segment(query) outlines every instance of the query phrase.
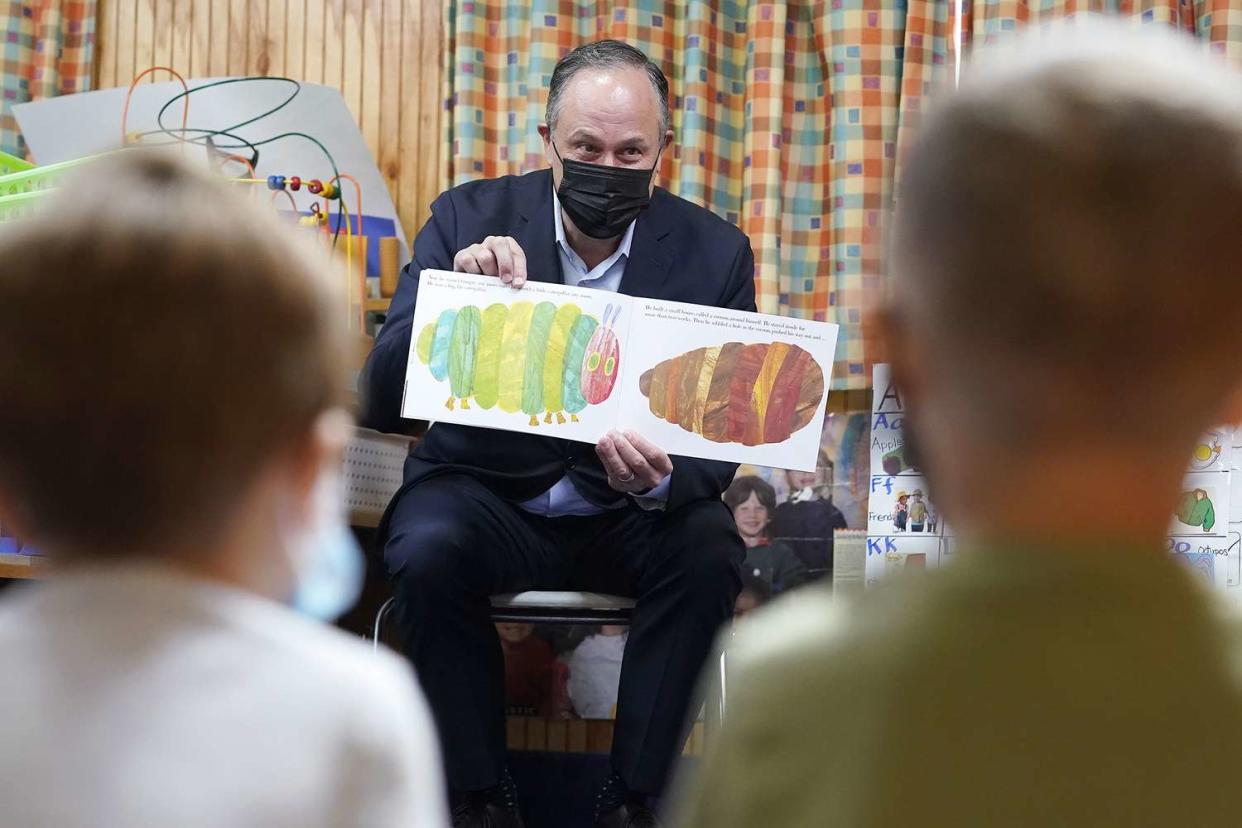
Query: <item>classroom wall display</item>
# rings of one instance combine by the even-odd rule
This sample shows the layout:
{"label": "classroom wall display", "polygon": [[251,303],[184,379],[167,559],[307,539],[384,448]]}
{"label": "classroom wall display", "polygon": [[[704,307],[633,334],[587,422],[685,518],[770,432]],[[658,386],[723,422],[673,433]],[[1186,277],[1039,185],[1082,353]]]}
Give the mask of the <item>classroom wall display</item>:
{"label": "classroom wall display", "polygon": [[1238,475],[1242,466],[1242,429],[1235,429],[1229,439],[1231,451],[1228,465],[1230,469],[1230,504],[1228,542],[1224,555],[1220,556],[1224,565],[1224,585],[1234,597],[1242,598],[1242,476]]}
{"label": "classroom wall display", "polygon": [[1188,471],[1168,529],[1168,550],[1173,556],[1207,584],[1225,590],[1236,590],[1242,582],[1242,557],[1239,553],[1238,522],[1242,516],[1235,513],[1235,502],[1241,495],[1234,491],[1235,435],[1233,428],[1220,427],[1210,430],[1196,443],[1187,466]]}
{"label": "classroom wall display", "polygon": [[867,520],[867,554],[864,578],[868,585],[894,572],[937,567],[951,559],[954,539],[936,507],[929,487],[909,451],[904,430],[905,413],[899,390],[894,386],[887,364],[876,364],[873,371],[873,397],[870,440],[871,470],[869,481]]}
{"label": "classroom wall display", "polygon": [[[904,413],[899,391],[892,383],[887,365],[874,366],[874,399],[871,417],[871,467],[867,530],[868,534],[866,580],[869,584],[898,569],[934,567],[951,561],[957,540],[934,506],[934,499],[911,454],[903,434]],[[1227,426],[1210,429],[1193,447],[1180,495],[1167,529],[1168,551],[1201,580],[1242,600],[1242,494],[1242,485],[1233,486],[1242,456],[1242,434]]]}

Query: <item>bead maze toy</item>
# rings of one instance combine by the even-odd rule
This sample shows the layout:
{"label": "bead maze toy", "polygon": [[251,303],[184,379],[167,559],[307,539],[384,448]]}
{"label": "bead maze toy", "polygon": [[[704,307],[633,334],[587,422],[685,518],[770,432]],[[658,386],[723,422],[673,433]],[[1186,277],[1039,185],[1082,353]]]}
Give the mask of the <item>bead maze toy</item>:
{"label": "bead maze toy", "polygon": [[[356,177],[340,169],[326,145],[312,134],[286,129],[270,135],[255,134],[254,125],[285,108],[298,96],[302,84],[286,77],[241,77],[197,83],[188,82],[171,67],[155,66],[136,74],[127,91],[121,116],[118,152],[130,147],[156,146],[179,147],[184,152],[203,153],[211,167],[220,175],[240,186],[268,190],[271,207],[317,237],[328,256],[341,259],[346,277],[343,287],[352,327],[364,332],[367,309],[382,310],[383,301],[368,301],[366,237],[363,233],[362,185]],[[108,153],[41,166],[0,152],[0,223],[31,215],[44,195],[57,189],[66,173],[92,158],[106,157]],[[268,83],[278,91],[257,115],[235,115],[231,124],[202,123],[190,124],[189,109],[193,96],[209,89],[240,89],[239,84]],[[161,94],[152,129],[134,129],[130,122],[130,101],[139,83],[153,73],[168,73],[181,88],[165,100]],[[259,159],[261,148],[279,141],[304,141],[318,149],[325,163],[320,167],[313,153],[295,152],[297,169],[262,170]],[[216,112],[217,98],[203,105]],[[153,110],[148,102],[143,118],[150,118]],[[260,100],[269,93],[260,89]],[[291,125],[286,114],[283,127]],[[254,92],[241,97],[250,100]]]}

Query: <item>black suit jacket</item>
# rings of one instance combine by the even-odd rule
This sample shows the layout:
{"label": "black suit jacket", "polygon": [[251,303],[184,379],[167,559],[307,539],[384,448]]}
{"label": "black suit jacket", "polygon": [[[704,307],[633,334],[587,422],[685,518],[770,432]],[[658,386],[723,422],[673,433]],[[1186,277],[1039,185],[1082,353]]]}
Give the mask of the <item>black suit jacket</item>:
{"label": "black suit jacket", "polygon": [[[387,320],[363,371],[364,425],[383,431],[402,431],[400,411],[419,276],[423,269],[451,270],[456,252],[491,235],[514,237],[525,252],[530,280],[562,282],[554,230],[551,171],[465,183],[440,195],[431,206],[432,215],[415,240],[412,261],[403,269]],[[754,311],[753,255],[746,235],[708,210],[656,188],[649,207],[639,216],[619,292],[630,295]],[[431,428],[406,463],[404,489],[429,476],[450,471],[471,474],[506,499],[519,502],[536,497],[567,474],[587,499],[624,498],[606,487],[606,476],[592,445],[556,438],[554,425],[529,434],[440,423]],[[674,456],[668,509],[702,498],[718,498],[734,476],[736,465]]]}

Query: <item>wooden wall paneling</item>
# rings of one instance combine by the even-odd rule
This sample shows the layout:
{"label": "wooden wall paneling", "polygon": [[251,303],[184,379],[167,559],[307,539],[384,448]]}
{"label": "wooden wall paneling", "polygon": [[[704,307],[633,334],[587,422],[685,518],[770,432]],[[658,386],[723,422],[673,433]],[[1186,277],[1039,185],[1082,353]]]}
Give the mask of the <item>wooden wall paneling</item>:
{"label": "wooden wall paneling", "polygon": [[509,716],[506,719],[506,746],[511,750],[521,750],[525,749],[526,743],[526,721],[525,717]]}
{"label": "wooden wall paneling", "polygon": [[[249,8],[249,0],[228,0],[228,38],[227,55],[224,74],[231,75],[245,74],[247,63],[247,51],[249,44],[248,14]],[[225,0],[219,0],[221,6],[225,5]]]}
{"label": "wooden wall paneling", "polygon": [[[380,98],[379,107],[379,137],[376,158],[380,171],[396,203],[399,190],[399,172],[401,165],[401,92],[403,80],[406,73],[402,60],[403,10],[407,4],[399,0],[383,0],[383,16],[381,34]],[[405,231],[412,236],[417,229],[406,224]]]}
{"label": "wooden wall paneling", "polygon": [[567,726],[566,751],[581,753],[587,751],[587,721],[580,719],[568,720]]}
{"label": "wooden wall paneling", "polygon": [[192,78],[271,73],[338,88],[355,117],[391,194],[407,234],[412,237],[427,219],[428,206],[442,188],[441,102],[442,10],[439,0],[100,0],[95,70],[98,88],[127,85],[137,71],[163,62]]}
{"label": "wooden wall paneling", "polygon": [[305,79],[304,57],[306,46],[306,0],[284,0],[285,10],[285,28],[284,32],[285,50],[285,61],[284,74],[295,79]]}
{"label": "wooden wall paneling", "polygon": [[547,747],[547,720],[540,717],[532,717],[527,719],[526,745],[524,749],[532,751],[546,751]]}
{"label": "wooden wall paneling", "polygon": [[595,753],[607,753],[611,748],[614,724],[611,720],[587,720],[587,751]]}
{"label": "wooden wall paneling", "polygon": [[[155,25],[155,0],[137,0],[136,5],[135,45],[136,49],[133,73],[124,81],[127,86],[136,75],[153,65],[160,57],[167,58],[168,44],[167,39],[162,46],[156,36]],[[159,73],[152,73],[144,79],[145,84],[159,82],[168,79],[167,74],[160,78]]]}
{"label": "wooden wall paneling", "polygon": [[344,0],[324,0],[323,57],[323,83],[343,91],[343,66],[344,62],[343,33],[343,12]]}
{"label": "wooden wall paneling", "polygon": [[99,0],[97,8],[95,61],[92,70],[92,89],[105,89],[115,86],[116,64],[115,49],[109,48],[105,53],[99,44],[114,45],[117,31],[117,5],[115,0]]}
{"label": "wooden wall paneling", "polygon": [[213,0],[190,0],[191,6],[190,21],[190,39],[191,43],[187,78],[204,78],[209,76],[211,19]]}
{"label": "wooden wall paneling", "polygon": [[419,208],[419,155],[427,150],[421,144],[419,109],[419,76],[423,70],[423,55],[420,50],[423,33],[423,16],[427,2],[409,3],[405,4],[402,29],[402,54],[405,58],[400,93],[401,133],[399,150],[398,185],[395,197],[398,211],[408,236],[412,241],[422,224]]}
{"label": "wooden wall paneling", "polygon": [[135,73],[136,36],[137,32],[137,5],[140,0],[115,0],[118,9],[116,39],[115,86],[128,87]]}
{"label": "wooden wall paneling", "polygon": [[282,77],[287,76],[286,63],[288,40],[286,32],[286,24],[288,9],[288,3],[284,0],[268,0],[267,9],[266,34],[269,59],[267,70],[267,74],[276,77]]}
{"label": "wooden wall paneling", "polygon": [[380,120],[380,90],[384,80],[380,73],[382,62],[382,50],[380,35],[384,8],[382,0],[361,0],[361,24],[362,36],[359,54],[361,61],[361,125],[363,134],[373,158],[379,160]]}
{"label": "wooden wall paneling", "polygon": [[566,750],[567,738],[567,721],[552,719],[546,721],[547,747],[548,752],[563,752]]}
{"label": "wooden wall paneling", "polygon": [[268,12],[269,0],[249,0],[246,12],[246,22],[247,40],[246,61],[239,74],[250,76],[266,76],[269,72],[271,61],[268,22]]}
{"label": "wooden wall paneling", "polygon": [[306,33],[305,37],[304,78],[308,83],[325,83],[324,64],[324,13],[328,0],[306,0],[305,7]]}
{"label": "wooden wall paneling", "polygon": [[362,121],[362,57],[361,53],[362,35],[361,23],[362,9],[362,0],[342,0],[340,33],[343,68],[341,90],[355,121],[361,125]]}
{"label": "wooden wall paneling", "polygon": [[[169,66],[188,78],[192,62],[193,0],[172,0],[170,12],[167,16],[170,33],[170,49]],[[168,80],[171,76],[163,72],[160,81]]]}
{"label": "wooden wall paneling", "polygon": [[[418,186],[416,196],[416,228],[421,226],[429,216],[429,203],[440,190],[440,163],[441,141],[438,99],[441,91],[439,66],[443,47],[442,28],[442,10],[439,3],[421,2],[423,14],[423,35],[420,45],[418,114],[421,151],[418,157],[420,163],[417,175]],[[431,188],[431,198],[425,192]]]}
{"label": "wooden wall paneling", "polygon": [[209,77],[225,77],[229,72],[230,14],[229,4],[224,0],[197,0],[197,2],[207,2],[210,8],[209,57]]}

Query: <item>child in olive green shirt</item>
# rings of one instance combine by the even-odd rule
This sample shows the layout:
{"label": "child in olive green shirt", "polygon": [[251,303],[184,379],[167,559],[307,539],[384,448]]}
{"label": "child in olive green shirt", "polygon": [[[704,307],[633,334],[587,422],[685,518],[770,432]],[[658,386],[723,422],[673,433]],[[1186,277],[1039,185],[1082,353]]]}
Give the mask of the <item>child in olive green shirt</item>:
{"label": "child in olive green shirt", "polygon": [[[897,578],[851,600],[833,601],[826,588],[809,587],[742,621],[730,648],[724,729],[708,746],[697,777],[682,782],[678,824],[706,828],[797,826],[1194,826],[1239,824],[1242,806],[1230,777],[1242,766],[1242,627],[1231,606],[1199,586],[1169,556],[1164,532],[1180,501],[1183,473],[1199,433],[1242,414],[1242,363],[1234,321],[1242,313],[1242,79],[1181,40],[1103,25],[1026,40],[966,67],[959,91],[931,107],[904,168],[889,264],[892,296],[875,320],[873,355],[889,362],[907,413],[905,425],[938,506],[959,533],[963,552],[942,570]],[[1204,296],[1212,297],[1212,322],[1200,322]]]}

